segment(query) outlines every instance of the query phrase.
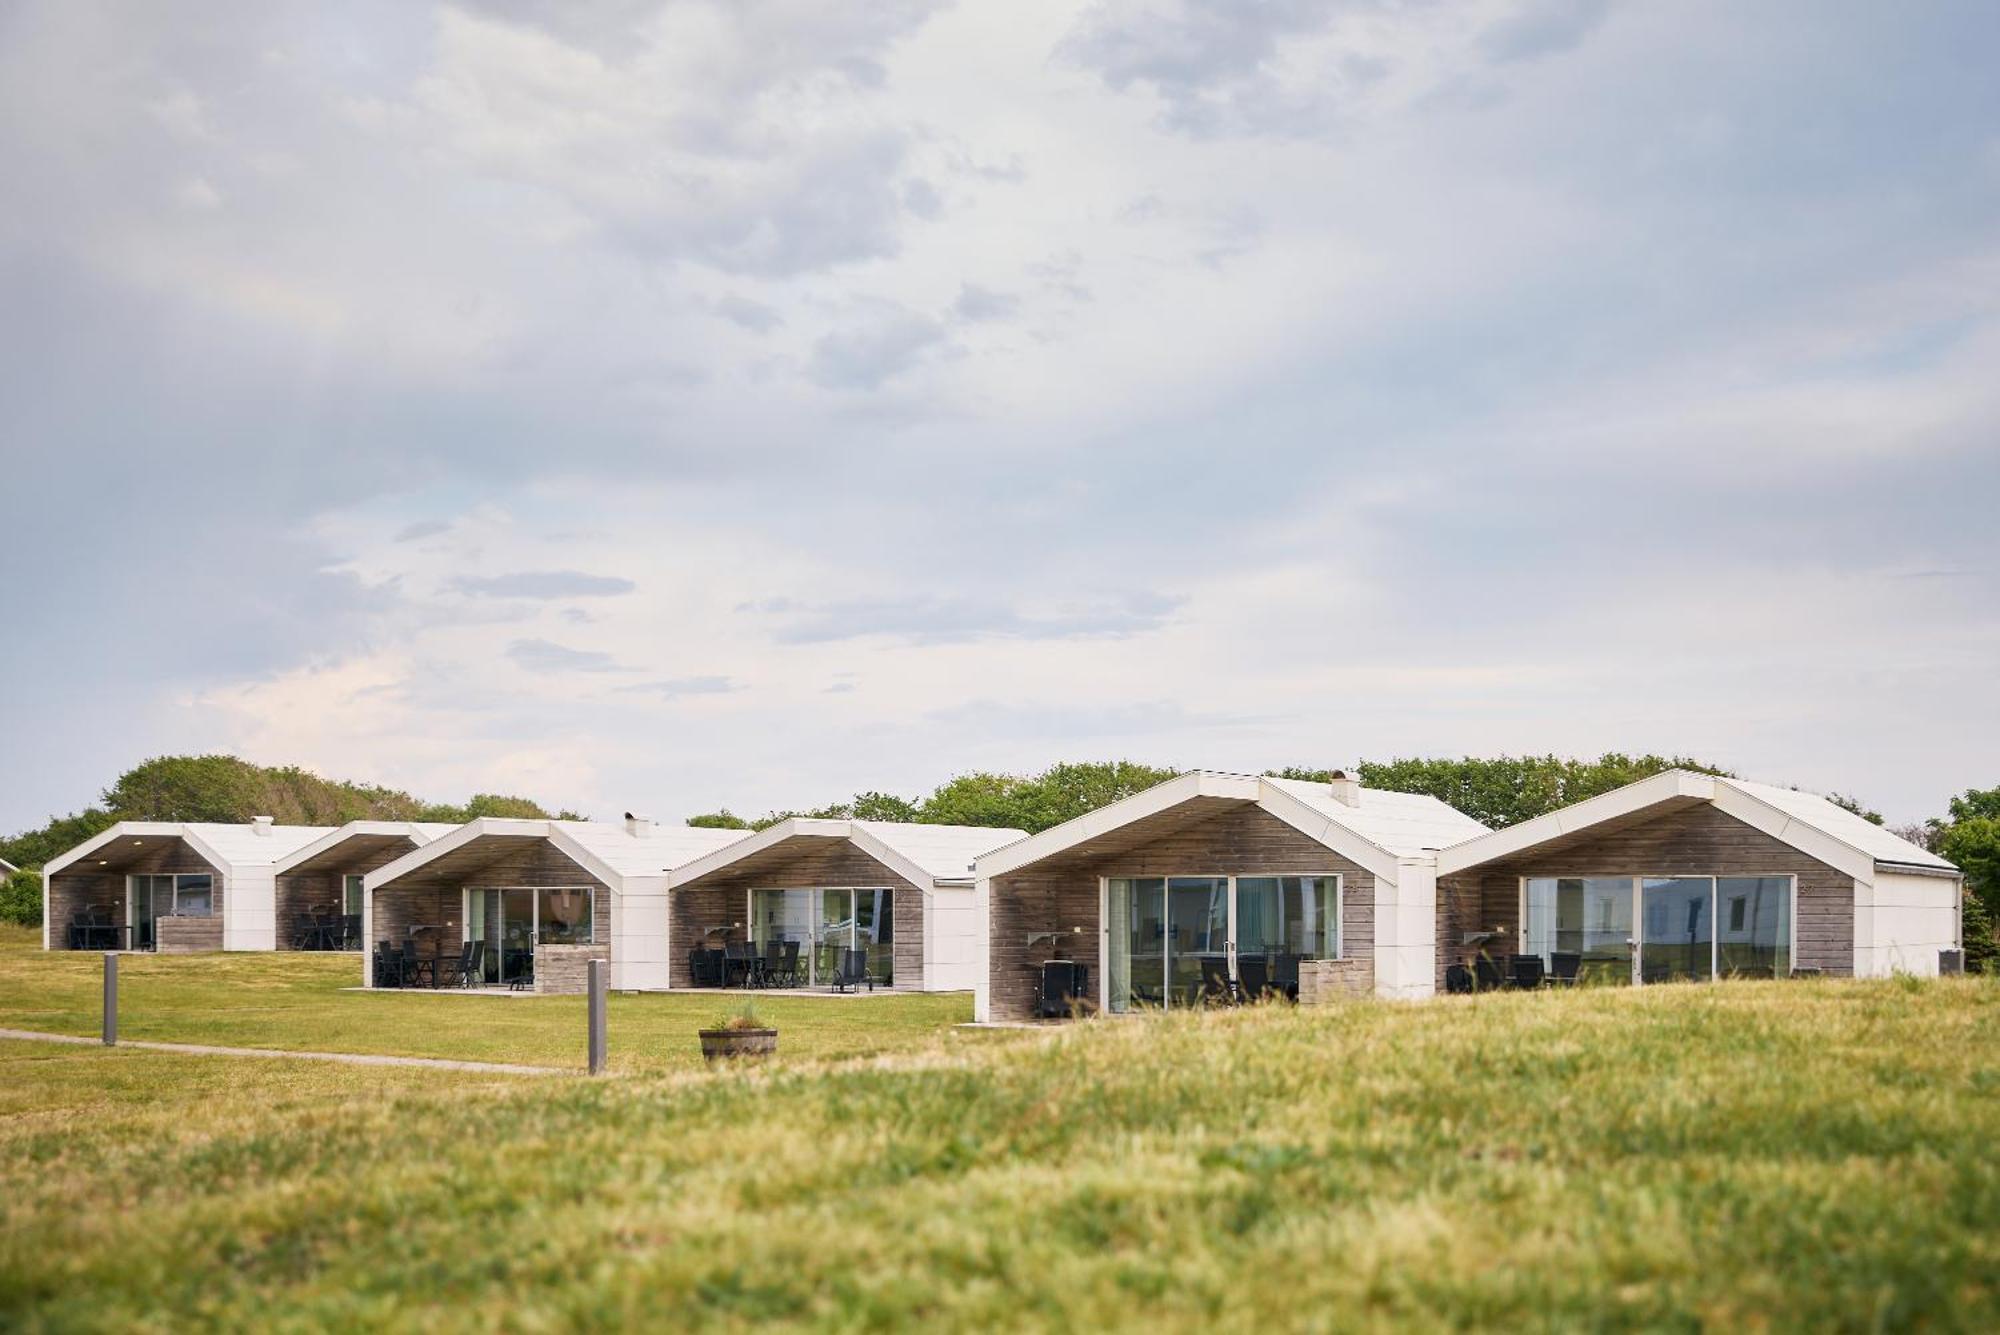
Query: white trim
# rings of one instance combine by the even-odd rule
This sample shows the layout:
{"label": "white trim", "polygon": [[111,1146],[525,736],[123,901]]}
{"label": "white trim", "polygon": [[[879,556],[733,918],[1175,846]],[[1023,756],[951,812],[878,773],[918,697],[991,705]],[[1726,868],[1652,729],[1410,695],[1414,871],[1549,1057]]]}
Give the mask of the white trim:
{"label": "white trim", "polygon": [[1472,838],[1438,852],[1437,869],[1440,876],[1451,875],[1504,857],[1530,850],[1537,845],[1676,799],[1713,800],[1715,789],[1714,777],[1681,770],[1670,770],[1499,830]]}
{"label": "white trim", "polygon": [[59,874],[111,843],[121,838],[165,837],[184,838],[185,825],[179,822],[119,822],[46,863],[43,870],[45,877]]}
{"label": "white trim", "polygon": [[1005,875],[1073,848],[1131,823],[1165,811],[1197,797],[1217,797],[1249,804],[1257,801],[1262,783],[1256,776],[1225,774],[1209,771],[1195,771],[1164,782],[1039,833],[987,853],[975,859],[976,875],[984,878]]}
{"label": "white trim", "polygon": [[1873,856],[1725,781],[1718,781],[1713,805],[1720,811],[1859,881],[1871,879],[1875,868]]}
{"label": "white trim", "polygon": [[338,847],[348,839],[361,836],[400,836],[409,838],[416,847],[420,848],[435,840],[420,829],[417,822],[371,820],[354,820],[341,826],[274,863],[274,871],[277,876],[285,876],[300,864]]}
{"label": "white trim", "polygon": [[702,877],[734,865],[745,857],[776,847],[794,837],[831,838],[850,838],[852,821],[801,817],[790,817],[740,840],[712,851],[667,873],[666,889],[678,889]]}
{"label": "white trim", "polygon": [[579,866],[615,892],[622,890],[625,877],[602,861],[562,829],[562,823],[554,820],[486,817],[471,821],[440,837],[367,874],[363,887],[370,895],[447,854],[487,836],[543,838]]}

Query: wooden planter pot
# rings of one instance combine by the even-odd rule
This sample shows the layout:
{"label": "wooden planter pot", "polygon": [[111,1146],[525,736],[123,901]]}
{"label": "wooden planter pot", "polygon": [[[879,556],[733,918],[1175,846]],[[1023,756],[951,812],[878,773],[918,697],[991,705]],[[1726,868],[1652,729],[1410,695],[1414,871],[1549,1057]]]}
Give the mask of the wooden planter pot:
{"label": "wooden planter pot", "polygon": [[775,1054],[778,1032],[775,1028],[754,1029],[706,1029],[699,1031],[703,1055],[709,1061],[747,1057],[761,1057]]}

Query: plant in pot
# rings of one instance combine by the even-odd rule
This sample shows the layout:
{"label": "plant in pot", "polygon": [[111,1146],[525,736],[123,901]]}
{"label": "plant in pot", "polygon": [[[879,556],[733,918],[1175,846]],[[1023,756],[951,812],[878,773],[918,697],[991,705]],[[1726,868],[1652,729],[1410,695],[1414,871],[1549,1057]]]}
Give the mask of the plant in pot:
{"label": "plant in pot", "polygon": [[746,1004],[739,1010],[723,1017],[714,1025],[699,1031],[703,1055],[709,1061],[747,1057],[762,1057],[774,1053],[777,1045],[777,1029],[766,1024],[758,1017],[754,1004]]}

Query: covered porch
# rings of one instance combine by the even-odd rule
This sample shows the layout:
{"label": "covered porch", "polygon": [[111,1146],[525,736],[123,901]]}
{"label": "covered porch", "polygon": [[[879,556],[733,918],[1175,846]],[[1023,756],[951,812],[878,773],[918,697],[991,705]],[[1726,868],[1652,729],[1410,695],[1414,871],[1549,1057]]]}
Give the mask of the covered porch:
{"label": "covered porch", "polygon": [[464,843],[398,875],[394,864],[365,879],[364,912],[369,949],[368,986],[377,988],[470,989],[546,993],[583,992],[591,959],[610,959],[610,891],[603,882],[540,837],[487,834]]}
{"label": "covered porch", "polygon": [[163,824],[157,830],[129,822],[96,847],[48,875],[45,890],[49,949],[56,950],[197,952],[223,949],[224,872],[190,845],[177,825]]}

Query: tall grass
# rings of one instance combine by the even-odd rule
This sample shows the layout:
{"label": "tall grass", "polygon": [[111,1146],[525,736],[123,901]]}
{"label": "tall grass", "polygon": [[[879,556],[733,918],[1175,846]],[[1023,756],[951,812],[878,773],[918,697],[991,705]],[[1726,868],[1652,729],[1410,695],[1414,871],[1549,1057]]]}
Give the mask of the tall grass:
{"label": "tall grass", "polygon": [[1124,1329],[1993,1329],[2000,1248],[2000,987],[1976,979],[1921,983],[1724,984],[1147,1018],[753,1071],[508,1083],[117,1052],[0,1049],[0,1326],[297,1325],[552,1329],[598,1326]]}

